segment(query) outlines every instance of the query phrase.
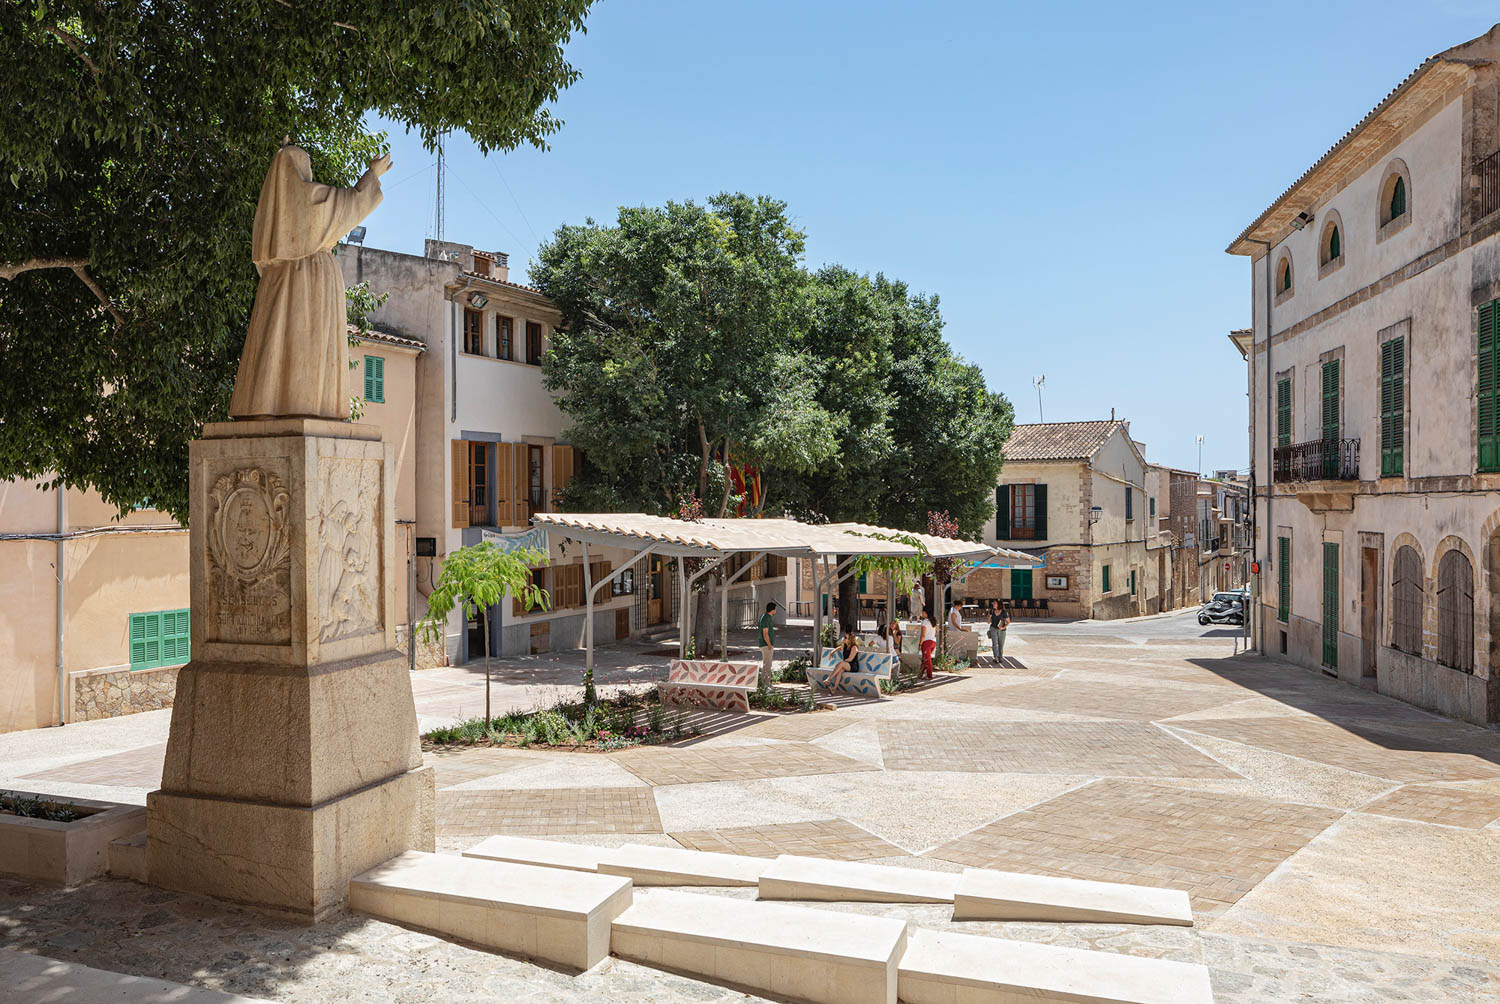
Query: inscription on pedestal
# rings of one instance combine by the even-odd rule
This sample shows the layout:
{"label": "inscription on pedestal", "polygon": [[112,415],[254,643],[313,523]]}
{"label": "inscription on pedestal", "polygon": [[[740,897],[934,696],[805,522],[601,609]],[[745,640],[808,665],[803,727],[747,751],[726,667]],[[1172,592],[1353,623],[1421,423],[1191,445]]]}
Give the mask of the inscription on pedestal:
{"label": "inscription on pedestal", "polygon": [[290,531],[288,522],[291,499],[282,475],[260,466],[230,468],[217,476],[208,494],[207,534],[208,540],[207,641],[283,645],[291,643]]}
{"label": "inscription on pedestal", "polygon": [[319,617],[319,642],[329,642],[384,629],[384,612],[380,523],[384,471],[380,460],[324,456],[318,460],[319,498],[317,525]]}

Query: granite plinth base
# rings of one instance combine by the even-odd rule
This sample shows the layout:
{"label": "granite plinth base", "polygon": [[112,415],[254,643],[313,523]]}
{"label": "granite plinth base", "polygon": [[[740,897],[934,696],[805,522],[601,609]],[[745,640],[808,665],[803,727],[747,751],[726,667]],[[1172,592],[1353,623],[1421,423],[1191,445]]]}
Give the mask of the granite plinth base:
{"label": "granite plinth base", "polygon": [[433,768],[424,767],[402,773],[311,807],[240,801],[227,798],[156,791],[148,795],[148,877],[152,885],[214,897],[313,924],[346,906],[350,878],[408,850],[435,850]]}

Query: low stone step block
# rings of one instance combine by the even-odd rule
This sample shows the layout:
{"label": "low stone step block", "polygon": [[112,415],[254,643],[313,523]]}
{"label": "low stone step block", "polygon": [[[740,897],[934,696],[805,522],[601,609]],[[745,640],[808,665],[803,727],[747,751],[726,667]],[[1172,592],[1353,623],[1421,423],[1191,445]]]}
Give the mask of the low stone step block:
{"label": "low stone step block", "polygon": [[1005,920],[1159,924],[1192,926],[1193,918],[1188,894],[1182,890],[966,868],[959,880],[954,900],[954,920]]}
{"label": "low stone step block", "polygon": [[596,873],[602,856],[608,849],[594,846],[514,836],[497,835],[488,838],[461,853],[464,857]]}
{"label": "low stone step block", "polygon": [[611,950],[616,956],[643,964],[775,996],[836,1004],[896,1003],[896,966],[906,943],[906,926],[899,920],[675,891],[644,892],[612,925]]}
{"label": "low stone step block", "polygon": [[620,875],[630,878],[635,886],[756,886],[763,871],[772,864],[772,859],[639,844],[627,844],[621,847],[604,851],[599,860],[598,871],[602,874]]}
{"label": "low stone step block", "polygon": [[960,876],[953,873],[788,855],[781,855],[761,873],[758,885],[760,899],[822,901],[899,903],[953,903]]}
{"label": "low stone step block", "polygon": [[899,997],[906,1004],[1008,1004],[1015,1001],[1065,1001],[1071,1004],[1212,1004],[1213,996],[1208,971],[1203,965],[920,929],[912,935],[899,965]]}
{"label": "low stone step block", "polygon": [[592,967],[609,955],[610,923],[632,904],[631,884],[628,879],[553,868],[409,851],[351,879],[349,907],[372,916],[431,930],[482,946],[525,957],[539,959],[581,971]]}
{"label": "low stone step block", "polygon": [[147,861],[147,832],[142,830],[134,834],[111,841],[108,850],[108,873],[113,877],[130,879],[144,884],[148,882]]}

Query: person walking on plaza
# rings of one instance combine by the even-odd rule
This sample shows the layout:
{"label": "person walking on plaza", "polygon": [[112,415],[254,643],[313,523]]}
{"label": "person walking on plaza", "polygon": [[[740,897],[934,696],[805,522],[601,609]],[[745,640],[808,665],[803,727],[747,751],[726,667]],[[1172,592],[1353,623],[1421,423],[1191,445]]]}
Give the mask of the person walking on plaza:
{"label": "person walking on plaza", "polygon": [[990,604],[990,622],[989,635],[991,640],[993,655],[997,666],[1003,666],[1003,652],[1006,633],[1011,621],[1008,604],[1003,604],[999,599],[993,599]]}
{"label": "person walking on plaza", "polygon": [[923,612],[920,616],[920,647],[922,659],[922,676],[926,679],[932,679],[934,670],[933,655],[937,646],[937,627],[936,620],[930,612]]}
{"label": "person walking on plaza", "polygon": [[920,579],[914,583],[911,593],[911,605],[912,603],[911,615],[916,618],[920,619],[924,616],[924,612],[926,608],[925,597],[925,591]]}
{"label": "person walking on plaza", "polygon": [[772,684],[772,670],[775,630],[774,615],[779,606],[774,600],[766,604],[765,612],[758,622],[758,642],[762,658],[762,665],[759,678],[760,685],[763,690]]}

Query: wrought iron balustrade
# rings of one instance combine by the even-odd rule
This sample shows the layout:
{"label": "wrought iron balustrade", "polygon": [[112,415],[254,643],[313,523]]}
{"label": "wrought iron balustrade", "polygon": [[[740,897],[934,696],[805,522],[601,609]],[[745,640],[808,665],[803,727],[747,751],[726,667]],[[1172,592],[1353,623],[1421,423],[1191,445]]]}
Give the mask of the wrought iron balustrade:
{"label": "wrought iron balustrade", "polygon": [[1318,440],[1276,448],[1273,455],[1274,478],[1278,482],[1302,482],[1336,480],[1359,480],[1359,438]]}

